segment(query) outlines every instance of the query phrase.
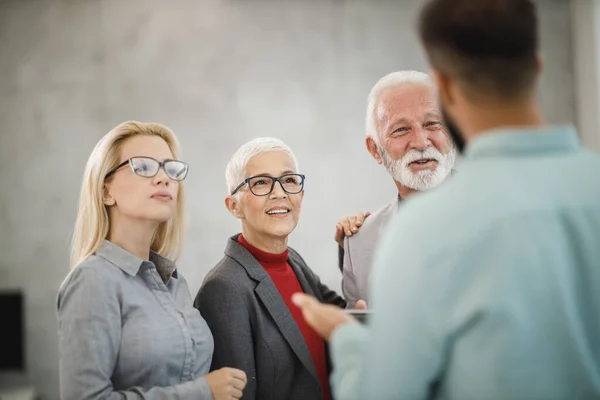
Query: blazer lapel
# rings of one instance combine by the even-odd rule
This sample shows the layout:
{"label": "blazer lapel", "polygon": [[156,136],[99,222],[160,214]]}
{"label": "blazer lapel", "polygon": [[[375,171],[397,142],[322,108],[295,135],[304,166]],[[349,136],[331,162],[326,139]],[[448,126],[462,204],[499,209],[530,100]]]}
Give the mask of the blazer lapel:
{"label": "blazer lapel", "polygon": [[304,264],[303,261],[299,260],[293,256],[292,252],[290,252],[290,256],[288,257],[288,261],[290,265],[294,271],[297,278],[304,292],[305,293],[312,296],[317,298],[320,301],[322,301],[320,294],[318,295],[314,292],[313,288],[310,284],[300,266],[301,263]]}
{"label": "blazer lapel", "polygon": [[315,366],[303,336],[288,308],[281,297],[271,278],[262,280],[257,286],[255,291],[271,315],[282,334],[296,355],[308,371],[318,380]]}
{"label": "blazer lapel", "polygon": [[[300,330],[274,283],[268,274],[253,256],[242,246],[237,241],[237,235],[229,240],[226,249],[225,254],[235,259],[247,272],[251,278],[257,281],[255,292],[262,302],[282,334],[298,358],[306,368],[314,377],[318,381],[317,373],[311,356],[308,348]],[[314,295],[307,282],[303,274],[290,262],[303,289],[307,293]]]}

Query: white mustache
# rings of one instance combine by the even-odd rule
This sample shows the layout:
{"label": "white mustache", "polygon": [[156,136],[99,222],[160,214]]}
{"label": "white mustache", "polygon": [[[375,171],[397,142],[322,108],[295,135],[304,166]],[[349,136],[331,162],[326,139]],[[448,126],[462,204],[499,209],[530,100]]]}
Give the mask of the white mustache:
{"label": "white mustache", "polygon": [[426,148],[423,152],[413,149],[408,152],[403,156],[401,160],[401,166],[406,167],[411,163],[423,159],[433,159],[439,162],[443,159],[443,155],[434,147],[430,147]]}

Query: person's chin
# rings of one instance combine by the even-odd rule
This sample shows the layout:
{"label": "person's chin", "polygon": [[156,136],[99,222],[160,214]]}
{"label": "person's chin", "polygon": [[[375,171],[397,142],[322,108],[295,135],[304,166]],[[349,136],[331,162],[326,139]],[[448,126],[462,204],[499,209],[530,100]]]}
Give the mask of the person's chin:
{"label": "person's chin", "polygon": [[267,230],[270,235],[276,237],[286,237],[290,235],[296,227],[296,223],[290,217],[290,219],[276,221],[276,222],[268,225]]}
{"label": "person's chin", "polygon": [[147,214],[147,219],[155,222],[160,223],[165,222],[169,220],[173,217],[174,213],[172,210],[153,210],[153,212]]}

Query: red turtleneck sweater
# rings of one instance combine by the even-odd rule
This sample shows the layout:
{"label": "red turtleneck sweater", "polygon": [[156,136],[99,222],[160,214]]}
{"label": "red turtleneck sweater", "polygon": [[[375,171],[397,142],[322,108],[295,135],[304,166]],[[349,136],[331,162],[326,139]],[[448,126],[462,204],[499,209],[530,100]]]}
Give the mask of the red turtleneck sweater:
{"label": "red turtleneck sweater", "polygon": [[300,330],[303,336],[312,357],[323,391],[323,400],[330,400],[330,389],[326,361],[325,345],[324,341],[306,322],[300,309],[292,303],[291,298],[294,293],[304,292],[293,270],[288,262],[288,250],[280,254],[273,254],[262,251],[251,245],[244,238],[240,233],[238,239],[238,243],[248,250],[256,259],[267,272],[274,283]]}

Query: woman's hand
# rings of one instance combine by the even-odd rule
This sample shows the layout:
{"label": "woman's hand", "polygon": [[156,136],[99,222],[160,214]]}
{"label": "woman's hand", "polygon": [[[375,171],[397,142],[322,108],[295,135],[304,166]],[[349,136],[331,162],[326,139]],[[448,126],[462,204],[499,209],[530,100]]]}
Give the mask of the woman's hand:
{"label": "woman's hand", "polygon": [[240,399],[242,396],[244,387],[246,386],[247,380],[245,372],[241,370],[233,368],[222,368],[206,375],[205,378],[211,390],[214,400],[229,400]]}

